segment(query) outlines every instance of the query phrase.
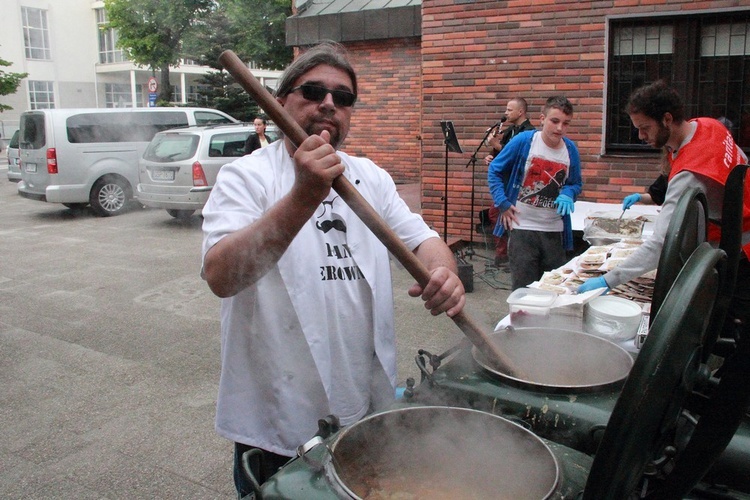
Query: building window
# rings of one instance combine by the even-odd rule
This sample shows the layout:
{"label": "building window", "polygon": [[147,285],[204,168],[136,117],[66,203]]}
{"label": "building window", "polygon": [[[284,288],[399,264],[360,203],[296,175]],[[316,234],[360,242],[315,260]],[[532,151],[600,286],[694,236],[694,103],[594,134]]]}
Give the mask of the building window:
{"label": "building window", "polygon": [[51,109],[55,108],[53,82],[49,81],[29,81],[29,97],[30,109]]}
{"label": "building window", "polygon": [[126,84],[105,83],[105,107],[110,108],[124,108],[133,107],[132,104],[130,85]]}
{"label": "building window", "polygon": [[634,19],[612,20],[610,24],[610,37],[606,118],[606,148],[608,152],[648,150],[653,151],[649,146],[642,144],[624,109],[630,94],[637,88],[663,78],[680,92],[685,102],[687,117],[706,116],[723,119],[730,129],[736,141],[746,151],[750,151],[750,11],[740,11],[727,14],[677,16],[661,19]]}
{"label": "building window", "polygon": [[106,14],[106,10],[102,8],[95,9],[98,29],[99,59],[99,63],[111,63],[122,62],[127,60],[122,50],[117,48],[118,36],[116,30],[107,27],[108,20]]}
{"label": "building window", "polygon": [[46,60],[50,60],[51,56],[46,11],[34,8],[22,7],[22,18],[26,59]]}

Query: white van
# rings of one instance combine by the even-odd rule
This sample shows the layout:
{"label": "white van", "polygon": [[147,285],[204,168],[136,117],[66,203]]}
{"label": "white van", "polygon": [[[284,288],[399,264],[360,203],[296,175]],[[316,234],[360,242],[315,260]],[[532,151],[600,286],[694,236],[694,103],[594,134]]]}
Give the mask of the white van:
{"label": "white van", "polygon": [[62,204],[70,208],[82,207],[89,204],[98,216],[119,215],[133,198],[138,181],[138,163],[146,147],[157,132],[178,127],[239,122],[230,116],[217,110],[200,108],[94,108],[90,109],[58,109],[27,111],[21,114],[19,143],[21,168],[21,180],[18,186],[19,195],[31,199]]}

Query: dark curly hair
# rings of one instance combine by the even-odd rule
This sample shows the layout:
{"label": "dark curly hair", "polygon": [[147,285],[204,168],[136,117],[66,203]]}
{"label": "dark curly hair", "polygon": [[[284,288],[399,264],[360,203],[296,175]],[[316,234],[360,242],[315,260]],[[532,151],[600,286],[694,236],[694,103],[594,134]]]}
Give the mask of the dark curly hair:
{"label": "dark curly hair", "polygon": [[675,123],[681,123],[685,120],[684,109],[684,105],[681,96],[662,79],[639,88],[632,93],[624,110],[629,114],[633,114],[640,113],[660,123],[666,112],[670,113]]}

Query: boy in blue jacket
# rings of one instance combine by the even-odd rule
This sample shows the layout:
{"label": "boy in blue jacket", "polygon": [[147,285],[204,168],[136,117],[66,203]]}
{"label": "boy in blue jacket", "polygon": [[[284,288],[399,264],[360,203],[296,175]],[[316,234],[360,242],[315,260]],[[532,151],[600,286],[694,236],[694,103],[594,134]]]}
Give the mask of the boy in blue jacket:
{"label": "boy in blue jacket", "polygon": [[[501,211],[493,234],[500,237],[507,231],[509,235],[508,254],[513,290],[527,285],[541,278],[544,272],[560,267],[567,261],[566,250],[573,250],[573,241],[570,214],[574,209],[574,203],[582,189],[580,157],[576,144],[565,136],[573,116],[573,106],[565,96],[553,96],[546,101],[541,116],[542,130],[524,132],[516,136],[506,145],[489,165],[488,182],[494,205]],[[510,173],[507,184],[503,180],[505,171]]]}

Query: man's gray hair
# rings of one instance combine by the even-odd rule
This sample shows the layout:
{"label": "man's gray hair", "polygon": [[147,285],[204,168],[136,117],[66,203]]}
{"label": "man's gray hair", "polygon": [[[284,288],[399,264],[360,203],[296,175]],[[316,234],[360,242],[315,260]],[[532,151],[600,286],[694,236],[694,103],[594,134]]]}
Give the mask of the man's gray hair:
{"label": "man's gray hair", "polygon": [[281,77],[275,93],[275,97],[283,97],[289,94],[295,82],[303,75],[307,72],[316,67],[323,64],[342,70],[348,74],[352,80],[353,92],[357,96],[357,83],[356,74],[348,59],[346,51],[343,46],[334,42],[322,42],[306,51],[291,63],[284,72]]}

